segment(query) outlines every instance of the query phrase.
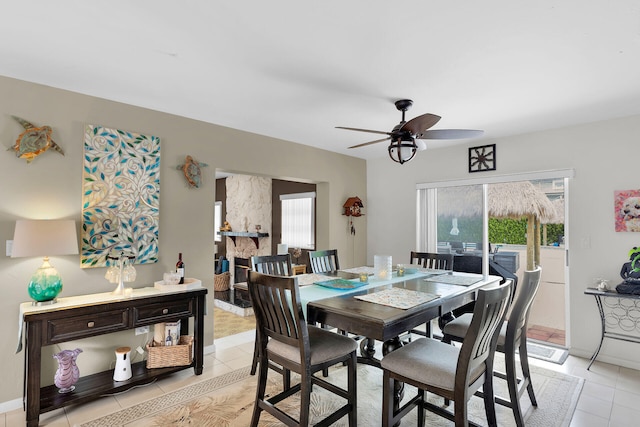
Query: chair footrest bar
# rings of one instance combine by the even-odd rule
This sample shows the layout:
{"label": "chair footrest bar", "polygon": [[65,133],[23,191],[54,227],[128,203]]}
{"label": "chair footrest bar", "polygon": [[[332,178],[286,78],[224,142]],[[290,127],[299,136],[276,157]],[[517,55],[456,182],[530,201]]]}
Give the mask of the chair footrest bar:
{"label": "chair footrest bar", "polygon": [[[433,404],[429,402],[425,401],[423,405],[425,409],[429,410],[429,411],[437,414],[454,422],[454,415],[450,412],[446,410],[439,406]],[[469,420],[469,426],[474,427],[481,427],[480,425],[476,424]]]}

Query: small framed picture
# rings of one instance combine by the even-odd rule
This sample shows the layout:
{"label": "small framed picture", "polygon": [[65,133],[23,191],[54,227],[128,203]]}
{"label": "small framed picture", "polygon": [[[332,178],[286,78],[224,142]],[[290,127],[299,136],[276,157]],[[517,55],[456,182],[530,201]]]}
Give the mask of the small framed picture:
{"label": "small framed picture", "polygon": [[469,147],[469,173],[476,172],[496,170],[496,144],[483,145],[485,146]]}
{"label": "small framed picture", "polygon": [[180,332],[180,320],[174,322],[166,322],[165,324],[164,345],[167,346],[177,345],[179,340]]}
{"label": "small framed picture", "polygon": [[640,232],[640,189],[633,189],[631,190],[620,190],[614,191],[615,232]]}

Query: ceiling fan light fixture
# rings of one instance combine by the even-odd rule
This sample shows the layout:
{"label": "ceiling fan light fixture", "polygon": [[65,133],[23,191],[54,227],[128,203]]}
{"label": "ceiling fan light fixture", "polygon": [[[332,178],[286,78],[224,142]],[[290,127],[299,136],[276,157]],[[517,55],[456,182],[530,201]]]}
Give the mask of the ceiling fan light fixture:
{"label": "ceiling fan light fixture", "polygon": [[391,139],[388,149],[389,155],[392,160],[398,163],[403,164],[411,160],[415,157],[417,151],[421,151],[427,149],[427,145],[423,140],[428,140],[432,139],[439,140],[459,139],[479,137],[484,133],[480,130],[458,129],[444,129],[430,130],[434,125],[440,121],[441,117],[435,114],[427,113],[413,118],[408,121],[405,120],[405,113],[412,105],[412,101],[407,99],[402,99],[395,102],[396,108],[402,112],[402,120],[389,132],[376,130],[337,126],[336,128],[354,131],[386,135],[388,136],[384,138],[355,145],[348,147],[350,149],[362,147],[386,141]]}
{"label": "ceiling fan light fixture", "polygon": [[388,148],[389,155],[392,160],[400,164],[403,164],[413,159],[418,150],[418,146],[416,144],[414,139],[409,135],[400,136],[394,140],[392,140]]}

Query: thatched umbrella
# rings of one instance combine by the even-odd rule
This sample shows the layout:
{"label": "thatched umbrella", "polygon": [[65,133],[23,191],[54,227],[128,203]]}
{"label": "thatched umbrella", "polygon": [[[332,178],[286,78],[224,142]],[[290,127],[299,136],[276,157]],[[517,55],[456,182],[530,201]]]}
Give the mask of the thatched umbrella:
{"label": "thatched umbrella", "polygon": [[[540,264],[540,234],[534,231],[540,227],[541,220],[548,220],[555,215],[555,209],[546,195],[529,181],[488,184],[488,213],[490,217],[519,219],[525,217],[527,218],[527,269],[532,270],[535,264]],[[482,192],[475,186],[470,187],[457,187],[438,189],[438,211],[442,214],[455,217],[476,216],[481,215],[482,199]]]}
{"label": "thatched umbrella", "polygon": [[563,224],[565,221],[565,200],[563,196],[559,198],[555,199],[551,202],[554,208],[554,215],[550,218],[541,221],[544,224]]}
{"label": "thatched umbrella", "polygon": [[551,219],[555,214],[555,210],[551,202],[545,194],[528,181],[507,183],[490,184],[488,193],[489,205],[489,216],[518,219],[523,217],[527,217],[527,270],[533,270],[540,262],[540,235],[539,231],[541,221]]}
{"label": "thatched umbrella", "polygon": [[552,218],[547,219],[542,221],[543,227],[543,245],[547,245],[547,224],[564,224],[565,220],[565,200],[563,196],[552,201],[555,212]]}

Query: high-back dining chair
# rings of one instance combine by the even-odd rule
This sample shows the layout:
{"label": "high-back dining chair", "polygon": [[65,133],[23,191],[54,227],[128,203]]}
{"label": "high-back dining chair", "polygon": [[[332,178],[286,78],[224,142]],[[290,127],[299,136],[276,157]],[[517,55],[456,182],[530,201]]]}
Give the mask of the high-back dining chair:
{"label": "high-back dining chair", "polygon": [[[421,268],[448,270],[453,270],[454,260],[454,254],[448,253],[435,253],[410,251],[410,263],[423,266]],[[426,336],[431,336],[431,326],[430,322],[426,322],[426,332],[422,332],[421,330],[411,330],[410,333]]]}
{"label": "high-back dining chair", "polygon": [[[310,406],[310,396],[313,385],[319,386],[345,399],[346,403],[316,425],[328,425],[348,414],[349,426],[356,427],[357,423],[356,382],[356,355],[357,343],[353,339],[307,324],[305,320],[299,293],[297,278],[267,275],[250,270],[248,278],[248,287],[256,318],[256,324],[258,329],[260,366],[256,396],[252,417],[251,426],[257,426],[262,411],[266,411],[284,424],[290,426],[309,426]],[[268,361],[272,361],[300,375],[300,383],[267,399],[265,395],[268,370]],[[347,385],[346,390],[312,374],[318,371],[328,368],[339,363],[345,363],[347,367]],[[299,420],[295,420],[275,405],[297,392],[301,392]]]}
{"label": "high-back dining chair", "polygon": [[[319,273],[336,272],[340,269],[337,249],[333,249],[327,250],[310,251],[308,254],[312,273],[321,274]],[[323,369],[323,375],[328,377],[328,371]],[[342,335],[347,335],[347,331],[339,331]],[[320,325],[324,328],[328,327],[324,324]]]}
{"label": "high-back dining chair", "polygon": [[309,251],[309,257],[311,268],[312,273],[316,273],[333,272],[338,271],[340,267],[338,258],[337,249],[330,250]]}
{"label": "high-back dining chair", "polygon": [[[523,279],[518,287],[505,321],[500,329],[497,344],[497,350],[504,353],[505,359],[506,375],[498,372],[493,374],[507,381],[509,393],[509,401],[501,397],[496,397],[496,402],[512,409],[517,427],[524,426],[519,400],[526,389],[532,405],[537,406],[536,400],[530,374],[528,359],[526,334],[529,314],[533,302],[539,288],[541,276],[541,267],[539,266],[534,270],[524,272]],[[471,322],[471,314],[465,314],[448,323],[444,328],[443,342],[448,343],[455,341],[462,342],[465,338]],[[522,373],[522,379],[517,378],[515,352],[518,351]]]}
{"label": "high-back dining chair", "polygon": [[[511,281],[491,288],[479,290],[469,331],[461,347],[453,346],[431,338],[421,338],[385,355],[381,362],[383,373],[383,406],[382,425],[386,427],[394,425],[416,405],[418,409],[418,426],[424,426],[424,409],[429,410],[454,421],[457,427],[468,425],[467,402],[479,388],[483,389],[485,410],[489,426],[497,426],[492,379],[493,361],[499,328],[505,316],[511,290]],[[402,381],[419,389],[416,395],[395,411],[394,407],[394,381]],[[441,407],[433,405],[426,401],[426,392],[432,392],[455,402],[453,414]]]}
{"label": "high-back dining chair", "polygon": [[420,264],[424,268],[434,269],[451,270],[453,269],[454,258],[454,254],[437,253],[419,252],[411,251],[410,260],[410,264]]}
{"label": "high-back dining chair", "polygon": [[[266,274],[284,276],[292,276],[292,271],[291,254],[287,254],[258,256],[252,256],[250,260],[251,270]],[[258,346],[258,329],[256,329],[256,338],[254,346],[254,352],[250,374],[254,376],[257,371],[257,366],[259,361]],[[278,366],[271,363],[269,367],[283,375],[283,381],[285,389],[289,388],[290,380],[290,373]],[[248,281],[246,286],[250,287]]]}
{"label": "high-back dining chair", "polygon": [[282,254],[279,255],[252,256],[250,261],[251,269],[260,273],[277,275],[282,276],[289,276],[293,275],[292,271],[291,254]]}

